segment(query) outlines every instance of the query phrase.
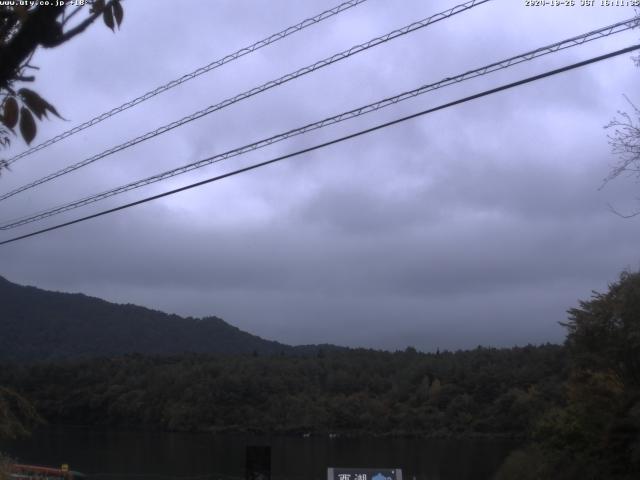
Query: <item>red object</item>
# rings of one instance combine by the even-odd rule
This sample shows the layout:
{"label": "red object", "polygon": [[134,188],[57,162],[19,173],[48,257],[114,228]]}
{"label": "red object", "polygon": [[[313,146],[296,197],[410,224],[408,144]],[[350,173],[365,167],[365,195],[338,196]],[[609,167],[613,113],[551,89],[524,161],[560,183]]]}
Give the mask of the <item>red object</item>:
{"label": "red object", "polygon": [[84,476],[76,472],[54,468],[18,464],[14,464],[11,466],[12,478],[31,479],[47,479],[56,480],[58,479],[71,480],[80,478]]}

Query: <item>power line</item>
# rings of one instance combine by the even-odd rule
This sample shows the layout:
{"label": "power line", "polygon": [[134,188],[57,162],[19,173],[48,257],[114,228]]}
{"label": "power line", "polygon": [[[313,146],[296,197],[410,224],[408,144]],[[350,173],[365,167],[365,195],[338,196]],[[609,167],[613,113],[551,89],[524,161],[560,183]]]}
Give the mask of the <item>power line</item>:
{"label": "power line", "polygon": [[535,58],[634,28],[636,20],[633,18],[549,45],[454,76],[388,98],[279,134],[167,171],[120,186],[116,188],[34,214],[17,219],[0,226],[0,230],[6,230],[37,221],[96,202],[160,181],[270,145],[302,134],[379,110],[428,92],[512,66]]}
{"label": "power line", "polygon": [[606,54],[530,77],[491,89],[403,117],[329,141],[239,169],[185,186],[155,195],[146,198],[53,226],[6,240],[0,242],[0,246],[38,235],[122,210],[204,185],[294,157],[317,150],[385,128],[399,123],[476,99],[555,75],[640,49],[640,44]]}
{"label": "power line", "polygon": [[322,12],[299,23],[236,51],[169,82],[143,94],[119,106],[114,108],[41,143],[7,160],[7,164],[11,165],[18,160],[54,144],[66,138],[101,122],[107,119],[177,86],[253,52],[285,38],[306,28],[321,22],[351,8],[363,3],[368,0],[350,0],[330,9]]}
{"label": "power line", "polygon": [[154,130],[74,164],[4,194],[0,195],[0,201],[74,171],[105,157],[162,134],[238,102],[305,75],[384,43],[460,13],[492,0],[470,0],[464,3],[376,38],[355,46],[310,65],[249,90],[166,125]]}

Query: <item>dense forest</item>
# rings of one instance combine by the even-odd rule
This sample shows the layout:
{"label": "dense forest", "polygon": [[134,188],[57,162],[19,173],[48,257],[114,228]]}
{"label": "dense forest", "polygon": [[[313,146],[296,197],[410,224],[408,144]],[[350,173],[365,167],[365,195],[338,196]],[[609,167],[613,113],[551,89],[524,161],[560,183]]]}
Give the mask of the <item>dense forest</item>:
{"label": "dense forest", "polygon": [[287,433],[324,432],[383,435],[391,434],[433,436],[481,434],[524,436],[539,412],[562,401],[562,383],[566,380],[565,357],[563,347],[548,345],[501,350],[480,348],[471,351],[422,354],[411,348],[397,353],[363,350],[320,352],[313,356],[208,356],[192,354],[173,357],[153,357],[130,355],[122,357],[25,366],[6,366],[0,370],[0,384],[9,385],[34,401],[39,412],[50,422],[93,425],[112,425],[188,431],[238,430]]}

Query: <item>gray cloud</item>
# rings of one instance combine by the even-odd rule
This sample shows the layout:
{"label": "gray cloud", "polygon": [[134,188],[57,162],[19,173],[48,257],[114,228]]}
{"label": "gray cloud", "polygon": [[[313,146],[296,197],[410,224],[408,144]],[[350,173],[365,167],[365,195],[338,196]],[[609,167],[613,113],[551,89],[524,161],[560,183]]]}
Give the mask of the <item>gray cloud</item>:
{"label": "gray cloud", "polygon": [[[615,278],[620,269],[638,267],[638,223],[611,215],[606,203],[634,209],[638,185],[624,180],[597,190],[613,159],[602,126],[625,104],[621,93],[635,94],[638,72],[628,58],[621,58],[466,104],[216,184],[1,248],[0,273],[11,280],[62,291],[79,291],[119,302],[131,302],[185,315],[217,315],[250,332],[289,343],[325,342],[386,348],[456,348],[562,340],[565,311]],[[511,2],[493,2],[207,117],[0,205],[1,218],[13,218],[188,162],[542,45],[631,16],[631,9],[529,9]],[[126,22],[116,36],[100,25],[64,48],[38,53],[39,91],[76,123],[327,7],[324,2],[253,2],[242,9],[237,2],[202,2],[191,8],[176,9],[175,2],[159,1],[151,8],[143,3],[127,5]],[[0,179],[2,190],[9,189],[351,45],[451,6],[444,3],[405,2],[400,9],[395,3],[372,0],[348,13],[204,76],[16,164],[13,172]],[[504,72],[441,90],[353,122],[341,124],[84,209],[88,213],[311,145],[488,88],[626,45],[637,38],[636,32],[539,59]],[[71,123],[42,123],[39,140],[68,128]]]}

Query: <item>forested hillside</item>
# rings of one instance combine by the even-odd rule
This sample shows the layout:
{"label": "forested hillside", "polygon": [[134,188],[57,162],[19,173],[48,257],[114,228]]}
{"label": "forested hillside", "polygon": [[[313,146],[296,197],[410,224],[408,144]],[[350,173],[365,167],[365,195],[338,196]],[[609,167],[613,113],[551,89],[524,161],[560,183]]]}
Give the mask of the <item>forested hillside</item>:
{"label": "forested hillside", "polygon": [[[624,272],[606,293],[597,293],[568,312],[566,345],[546,345],[496,349],[479,347],[468,351],[421,353],[410,347],[401,352],[311,347],[304,350],[266,342],[279,347],[265,350],[243,348],[246,353],[222,354],[182,353],[174,356],[133,354],[95,358],[31,362],[4,361],[0,366],[0,383],[7,399],[23,398],[31,401],[40,415],[50,423],[134,427],[159,430],[196,431],[246,431],[270,433],[338,433],[349,435],[471,436],[484,435],[518,437],[528,440],[527,447],[510,455],[496,479],[637,479],[640,463],[640,272]],[[20,298],[5,297],[10,305],[22,303],[27,317],[46,325],[47,318],[81,318],[82,304],[101,323],[100,307],[130,314],[129,323],[136,323],[134,312],[146,312],[151,318],[187,324],[195,332],[199,321],[175,317],[130,306],[119,307],[89,297],[44,293],[5,282],[2,288]],[[235,331],[235,339],[265,342],[218,321],[222,332]],[[71,306],[72,315],[47,316],[39,306],[45,305],[64,313],[64,305]],[[21,319],[17,310],[9,310],[13,318]]]}
{"label": "forested hillside", "polygon": [[539,347],[500,349],[480,348],[468,351],[421,354],[412,349],[395,353],[366,350],[319,352],[312,356],[214,356],[190,355],[167,358],[133,355],[117,358],[0,368],[0,384],[11,386],[33,400],[38,410],[49,422],[92,425],[128,426],[188,431],[327,432],[350,434],[443,436],[454,435],[496,435],[525,436],[540,413],[550,406],[559,404],[563,395],[562,384],[566,377],[564,348],[547,344]]}

